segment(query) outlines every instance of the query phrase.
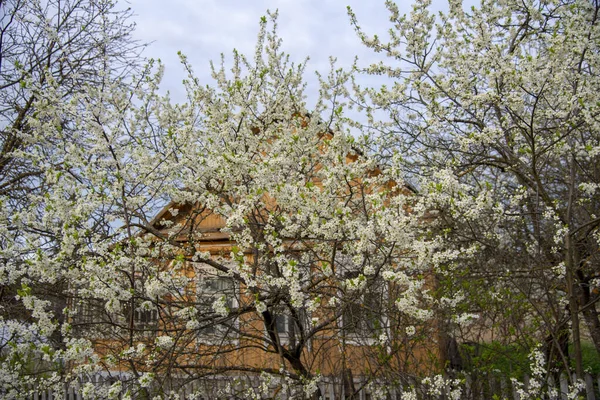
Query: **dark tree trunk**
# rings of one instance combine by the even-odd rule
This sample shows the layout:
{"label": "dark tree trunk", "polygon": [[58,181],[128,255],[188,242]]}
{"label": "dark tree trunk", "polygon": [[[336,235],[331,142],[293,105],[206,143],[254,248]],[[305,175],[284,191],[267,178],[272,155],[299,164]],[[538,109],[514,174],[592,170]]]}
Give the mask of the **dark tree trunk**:
{"label": "dark tree trunk", "polygon": [[600,299],[600,293],[596,291],[590,292],[589,285],[581,285],[581,299],[582,313],[591,337],[597,352],[600,356],[600,317],[597,308],[597,304]]}

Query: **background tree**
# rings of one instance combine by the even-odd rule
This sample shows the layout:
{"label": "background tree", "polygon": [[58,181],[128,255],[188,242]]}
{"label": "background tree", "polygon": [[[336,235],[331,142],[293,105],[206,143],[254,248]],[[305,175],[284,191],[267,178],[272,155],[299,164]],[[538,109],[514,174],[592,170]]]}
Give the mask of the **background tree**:
{"label": "background tree", "polygon": [[[57,100],[65,102],[70,101],[75,93],[80,93],[91,85],[105,85],[108,78],[115,80],[126,80],[139,65],[139,46],[130,36],[133,26],[128,20],[131,15],[130,10],[117,10],[113,1],[55,1],[39,2],[20,0],[7,0],[2,2],[0,69],[0,94],[2,127],[0,164],[1,194],[11,197],[15,203],[26,192],[36,189],[39,183],[36,179],[41,169],[19,155],[21,151],[43,139],[47,141],[46,145],[59,145],[58,138],[37,138],[32,135],[32,127],[28,125],[27,118],[34,115],[47,87],[60,87]],[[73,123],[68,120],[57,120],[66,138]]]}
{"label": "background tree", "polygon": [[[75,146],[87,146],[79,126],[80,114],[93,103],[85,100],[90,94],[88,89],[94,87],[101,93],[115,86],[126,88],[132,83],[131,74],[140,70],[140,46],[130,36],[134,25],[128,21],[131,11],[116,8],[113,1],[52,1],[6,0],[0,3],[0,206],[0,305],[1,312],[0,347],[11,355],[2,358],[3,366],[8,366],[1,378],[9,387],[26,375],[36,363],[27,360],[27,346],[39,346],[42,340],[50,341],[52,347],[64,347],[60,329],[51,329],[41,333],[38,324],[42,309],[52,312],[51,316],[42,320],[65,322],[63,312],[68,300],[63,290],[68,286],[68,261],[46,265],[40,270],[32,264],[34,259],[47,261],[63,252],[61,232],[46,220],[44,196],[50,196],[57,174],[77,175],[77,167],[65,162],[65,153]],[[93,101],[98,104],[107,99],[97,95]],[[47,364],[37,369],[58,367]]]}
{"label": "background tree", "polygon": [[[390,57],[393,63],[370,66],[366,73],[388,75],[394,83],[360,93],[372,122],[370,128],[379,134],[383,144],[377,150],[388,157],[388,162],[408,171],[419,184],[421,193],[432,200],[431,207],[438,211],[436,235],[456,250],[455,257],[447,260],[439,272],[454,285],[457,274],[478,285],[486,283],[496,298],[522,296],[529,301],[530,317],[513,323],[513,338],[528,324],[538,324],[543,333],[535,339],[546,342],[564,368],[570,368],[564,341],[568,330],[573,344],[576,373],[582,377],[580,318],[584,320],[596,348],[600,352],[600,325],[598,317],[599,171],[599,108],[599,3],[586,1],[483,2],[466,11],[460,1],[450,1],[448,12],[435,15],[429,11],[429,1],[416,1],[410,15],[401,16],[395,3],[387,2],[392,24],[389,42],[364,34],[351,14],[359,35],[367,46]],[[386,110],[391,122],[376,122],[374,110]],[[489,325],[488,301],[481,311],[485,325]]]}

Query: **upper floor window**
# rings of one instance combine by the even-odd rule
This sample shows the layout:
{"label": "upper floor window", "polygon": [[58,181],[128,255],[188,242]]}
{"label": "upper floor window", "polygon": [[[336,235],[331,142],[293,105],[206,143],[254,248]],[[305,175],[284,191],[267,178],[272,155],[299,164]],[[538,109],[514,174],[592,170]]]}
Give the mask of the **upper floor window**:
{"label": "upper floor window", "polygon": [[156,325],[158,322],[158,310],[154,309],[150,310],[140,309],[136,309],[133,316],[135,325],[139,327],[152,326]]}
{"label": "upper floor window", "polygon": [[106,319],[104,313],[105,315],[104,305],[100,300],[87,298],[75,301],[75,306],[76,312],[73,317],[72,324],[79,329],[86,325],[97,324],[102,322]]}

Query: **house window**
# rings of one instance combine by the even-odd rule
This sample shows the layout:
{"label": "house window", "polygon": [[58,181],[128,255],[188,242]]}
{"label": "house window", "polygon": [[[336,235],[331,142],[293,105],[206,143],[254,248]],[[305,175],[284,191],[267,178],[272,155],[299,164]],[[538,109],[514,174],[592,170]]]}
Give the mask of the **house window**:
{"label": "house window", "polygon": [[377,338],[386,328],[387,324],[387,320],[384,307],[387,289],[383,282],[379,280],[368,280],[366,286],[360,290],[347,292],[343,299],[343,308],[341,322],[344,333],[349,337],[362,338]]}
{"label": "house window", "polygon": [[133,323],[133,328],[137,333],[146,334],[151,334],[157,330],[159,315],[157,308],[144,308],[148,306],[142,306],[138,303],[132,305],[131,301],[129,300],[122,303],[123,311],[121,322],[128,330],[132,321]]}
{"label": "house window", "polygon": [[97,300],[93,299],[85,299],[77,302],[76,305],[76,309],[77,311],[73,319],[72,323],[75,325],[81,325],[98,323],[104,320],[103,316],[104,310],[103,303]]}
{"label": "house window", "polygon": [[135,325],[140,327],[143,326],[153,326],[157,324],[158,320],[158,312],[156,309],[150,310],[144,310],[136,309],[134,313],[134,321]]}
{"label": "house window", "polygon": [[276,315],[275,314],[275,319],[276,329],[280,336],[285,336],[287,337],[291,335],[295,332],[295,325],[293,319],[290,314],[285,314],[281,313]]}
{"label": "house window", "polygon": [[271,310],[275,323],[275,328],[281,344],[289,344],[294,345],[301,335],[300,327],[298,325],[297,317],[300,321],[299,322],[304,328],[308,322],[305,311],[296,309],[295,312],[296,317],[293,316],[289,309],[282,306],[276,306]]}
{"label": "house window", "polygon": [[196,275],[196,292],[197,298],[198,316],[201,326],[198,331],[199,336],[204,337],[222,337],[225,335],[229,336],[233,334],[237,331],[237,322],[236,317],[230,313],[237,305],[236,293],[237,293],[235,281],[230,277],[223,274],[207,264],[199,263],[193,263],[194,268]]}
{"label": "house window", "polygon": [[158,324],[159,314],[155,304],[144,300],[146,299],[140,296],[145,292],[145,287],[148,283],[148,276],[138,271],[134,276],[135,297],[131,299],[122,302],[124,313],[126,319],[127,327],[133,318],[133,328],[139,331],[148,329],[151,331],[155,331]]}

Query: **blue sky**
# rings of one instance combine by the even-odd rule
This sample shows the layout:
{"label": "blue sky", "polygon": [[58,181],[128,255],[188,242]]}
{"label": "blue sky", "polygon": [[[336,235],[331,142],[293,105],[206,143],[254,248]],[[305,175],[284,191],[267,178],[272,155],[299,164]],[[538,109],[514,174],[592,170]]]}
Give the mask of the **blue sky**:
{"label": "blue sky", "polygon": [[[317,90],[314,70],[324,73],[328,72],[330,56],[337,57],[339,66],[348,67],[358,55],[361,65],[366,65],[377,59],[375,54],[361,44],[350,23],[346,10],[347,5],[353,9],[366,32],[384,35],[389,27],[388,14],[383,0],[367,1],[353,0],[202,0],[130,0],[129,4],[134,11],[137,26],[135,36],[143,42],[153,42],[145,52],[146,57],[160,58],[166,66],[163,88],[170,91],[175,101],[184,101],[181,81],[185,76],[176,54],[181,50],[188,58],[201,82],[210,85],[209,60],[219,62],[221,52],[231,61],[231,53],[234,48],[245,54],[252,55],[256,40],[260,17],[266,14],[266,9],[279,10],[279,33],[283,40],[284,49],[296,62],[310,56],[306,77],[309,84],[308,92]],[[399,2],[402,10],[410,11],[410,1]]]}

